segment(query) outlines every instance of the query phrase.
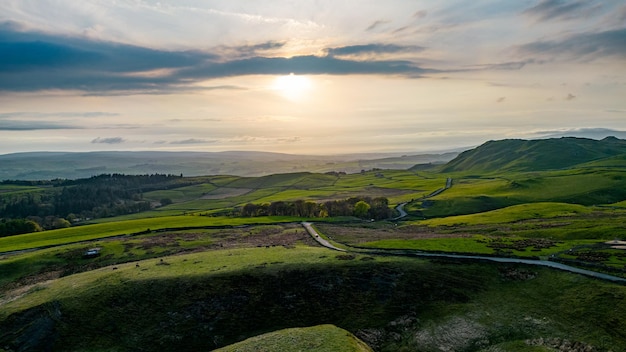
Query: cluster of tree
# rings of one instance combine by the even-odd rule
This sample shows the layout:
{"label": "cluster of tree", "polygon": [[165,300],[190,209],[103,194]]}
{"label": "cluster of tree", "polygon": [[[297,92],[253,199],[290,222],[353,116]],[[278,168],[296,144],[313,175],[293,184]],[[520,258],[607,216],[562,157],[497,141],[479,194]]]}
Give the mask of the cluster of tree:
{"label": "cluster of tree", "polygon": [[[23,222],[33,222],[43,229],[51,229],[70,226],[71,222],[86,219],[109,217],[145,211],[151,208],[150,202],[143,200],[143,192],[158,189],[166,189],[186,185],[185,181],[181,182],[182,176],[153,174],[147,175],[104,174],[85,179],[70,180],[36,181],[18,181],[14,184],[36,186],[54,186],[37,191],[0,198],[0,217],[7,223],[11,220],[15,220],[17,225]],[[0,227],[0,236],[17,233],[13,224],[10,231],[7,227]],[[26,227],[19,227],[25,230],[18,233],[33,232]],[[11,181],[2,181],[6,183]]]}
{"label": "cluster of tree", "polygon": [[0,237],[10,236],[20,234],[41,231],[42,229],[40,225],[36,222],[31,220],[25,219],[2,219],[0,222]]}
{"label": "cluster of tree", "polygon": [[249,203],[234,212],[234,215],[247,217],[262,216],[292,216],[313,218],[320,217],[354,216],[365,219],[374,219],[378,220],[390,218],[392,214],[392,210],[389,207],[388,199],[384,197],[370,198],[372,197],[352,197],[344,200],[335,200],[318,203],[311,201],[298,200],[294,201],[278,201],[270,203],[258,204]]}

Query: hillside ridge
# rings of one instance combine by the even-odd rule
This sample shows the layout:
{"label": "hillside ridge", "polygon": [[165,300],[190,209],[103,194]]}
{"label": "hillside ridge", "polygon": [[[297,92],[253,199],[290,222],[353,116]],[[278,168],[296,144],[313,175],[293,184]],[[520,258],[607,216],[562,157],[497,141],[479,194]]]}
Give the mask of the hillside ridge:
{"label": "hillside ridge", "polygon": [[442,167],[442,172],[456,172],[469,171],[473,172],[510,171],[537,171],[563,169],[589,162],[617,156],[626,153],[626,141],[615,137],[607,137],[601,140],[573,137],[556,138],[531,140],[517,139],[491,140],[475,148],[462,153]]}

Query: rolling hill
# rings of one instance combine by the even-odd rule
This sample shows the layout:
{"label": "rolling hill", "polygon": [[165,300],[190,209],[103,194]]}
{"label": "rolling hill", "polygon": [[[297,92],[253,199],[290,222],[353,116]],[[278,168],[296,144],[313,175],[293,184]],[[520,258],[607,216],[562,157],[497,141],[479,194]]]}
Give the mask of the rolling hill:
{"label": "rolling hill", "polygon": [[581,164],[626,154],[626,141],[612,137],[607,137],[601,140],[570,137],[533,140],[510,139],[495,141],[489,141],[474,149],[462,153],[441,168],[443,172],[453,172],[534,171],[554,170],[568,168]]}
{"label": "rolling hill", "polygon": [[0,180],[25,180],[70,179],[87,178],[95,175],[119,173],[128,175],[149,174],[170,174],[190,176],[216,175],[261,176],[279,173],[340,171],[351,173],[377,168],[390,169],[407,169],[413,165],[430,163],[442,164],[452,159],[459,154],[455,152],[405,154],[403,153],[352,154],[336,155],[301,155],[277,153],[244,151],[210,152],[111,151],[107,152],[39,152],[19,153],[0,155]]}

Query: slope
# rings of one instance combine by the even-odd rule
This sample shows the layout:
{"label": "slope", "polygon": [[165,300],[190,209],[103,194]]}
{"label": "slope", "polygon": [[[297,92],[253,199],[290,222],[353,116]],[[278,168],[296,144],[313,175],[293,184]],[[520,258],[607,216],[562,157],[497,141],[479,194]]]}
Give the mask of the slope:
{"label": "slope", "polygon": [[372,350],[363,342],[349,332],[330,324],[326,324],[305,328],[295,328],[285,329],[253,337],[229,346],[214,351],[217,352],[269,352],[298,351],[321,352],[333,352],[337,351],[354,352],[371,352]]}
{"label": "slope", "polygon": [[474,149],[463,152],[459,156],[448,163],[442,168],[442,172],[456,172],[533,171],[553,170],[567,168],[580,164],[624,154],[626,154],[626,141],[613,137],[609,137],[599,140],[569,137],[557,138],[559,139],[523,140],[511,139],[507,140],[489,141]]}

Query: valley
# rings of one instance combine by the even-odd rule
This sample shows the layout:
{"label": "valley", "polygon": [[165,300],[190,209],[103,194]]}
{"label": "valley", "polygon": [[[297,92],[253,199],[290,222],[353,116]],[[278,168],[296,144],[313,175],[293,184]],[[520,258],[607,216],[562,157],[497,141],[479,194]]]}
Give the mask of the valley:
{"label": "valley", "polygon": [[[1,214],[31,209],[34,213],[15,220],[36,222],[41,231],[0,236],[0,351],[49,351],[178,350],[254,350],[254,346],[289,346],[279,341],[299,341],[291,347],[319,351],[626,351],[626,285],[626,252],[621,241],[626,240],[626,142],[612,137],[597,141],[578,137],[530,141],[491,141],[459,155],[445,164],[394,169],[376,168],[352,172],[326,171],[322,173],[308,171],[252,176],[219,175],[151,177],[109,174],[70,182],[3,182],[0,187]],[[80,188],[110,197],[95,208],[77,207],[62,197]],[[533,264],[563,265],[598,274],[600,278]],[[65,225],[52,229],[50,216]],[[87,257],[86,251],[97,248],[97,257]]]}

